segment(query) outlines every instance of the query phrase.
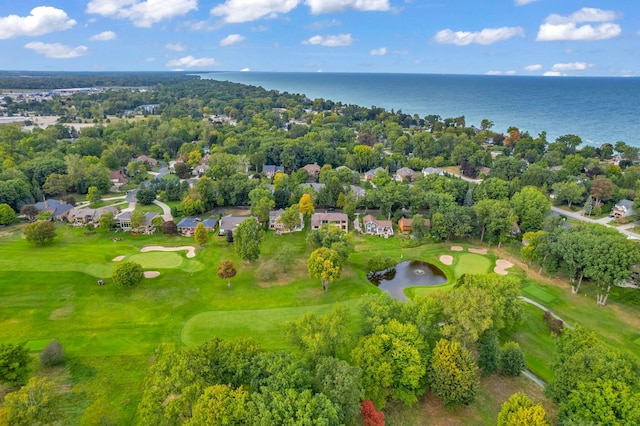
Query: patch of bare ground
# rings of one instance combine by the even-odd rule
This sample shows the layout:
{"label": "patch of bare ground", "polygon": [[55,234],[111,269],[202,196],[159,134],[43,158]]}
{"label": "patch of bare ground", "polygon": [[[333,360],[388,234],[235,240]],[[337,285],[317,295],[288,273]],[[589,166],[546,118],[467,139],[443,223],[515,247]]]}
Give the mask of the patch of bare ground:
{"label": "patch of bare ground", "polygon": [[55,320],[64,319],[68,317],[73,313],[74,309],[73,305],[66,305],[62,307],[51,311],[51,312],[49,316],[49,320]]}
{"label": "patch of bare ground", "polygon": [[118,262],[121,261],[126,257],[123,255],[115,257],[111,260],[114,262]]}
{"label": "patch of bare ground", "polygon": [[400,403],[389,404],[385,410],[385,418],[387,424],[400,425],[422,426],[495,425],[496,420],[502,404],[513,394],[517,392],[525,393],[536,403],[541,403],[554,425],[557,414],[557,405],[543,395],[543,389],[525,377],[511,378],[496,375],[482,379],[479,392],[475,401],[468,406],[447,408],[443,406],[442,400],[429,391],[419,399],[418,403],[411,407],[407,407]]}
{"label": "patch of bare ground", "polygon": [[471,253],[480,254],[484,255],[488,253],[488,250],[485,248],[477,249],[479,248],[470,248],[467,250]]}
{"label": "patch of bare ground", "polygon": [[156,271],[145,271],[144,273],[144,277],[147,278],[154,278],[159,276],[160,274],[160,272]]}
{"label": "patch of bare ground", "polygon": [[256,285],[263,288],[267,288],[287,285],[299,279],[307,277],[306,259],[297,259],[294,264],[290,265],[287,271],[283,271],[281,266],[272,261],[261,262],[256,269]]}
{"label": "patch of bare ground", "polygon": [[513,265],[514,267],[513,263],[503,259],[499,259],[496,261],[496,265],[494,269],[494,272],[501,275],[507,275],[508,273],[507,269],[511,268]]}
{"label": "patch of bare ground", "polygon": [[452,251],[457,251],[455,252],[463,251],[463,247],[461,246],[457,246],[457,245],[455,246],[451,246],[450,249]]}

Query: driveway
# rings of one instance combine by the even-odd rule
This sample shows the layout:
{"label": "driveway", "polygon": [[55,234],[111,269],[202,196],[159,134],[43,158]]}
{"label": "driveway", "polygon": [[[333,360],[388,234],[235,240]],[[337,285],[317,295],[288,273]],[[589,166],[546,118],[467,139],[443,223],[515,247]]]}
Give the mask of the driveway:
{"label": "driveway", "polygon": [[163,214],[162,216],[165,221],[173,221],[173,218],[171,213],[171,209],[169,206],[164,203],[154,199],[153,204],[157,205],[163,209]]}
{"label": "driveway", "polygon": [[617,227],[612,226],[608,223],[612,220],[608,217],[606,217],[599,219],[592,219],[583,215],[584,211],[582,210],[575,212],[569,212],[552,205],[551,210],[556,213],[573,219],[591,223],[597,223],[609,227],[616,229],[619,232],[627,236],[628,239],[640,239],[640,234],[632,232],[630,229],[634,226],[634,224],[630,224]]}

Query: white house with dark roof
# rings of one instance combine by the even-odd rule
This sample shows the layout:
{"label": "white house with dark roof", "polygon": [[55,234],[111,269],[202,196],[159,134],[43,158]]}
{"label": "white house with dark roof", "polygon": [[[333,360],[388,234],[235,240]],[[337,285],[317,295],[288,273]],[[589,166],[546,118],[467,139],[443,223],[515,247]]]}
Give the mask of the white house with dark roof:
{"label": "white house with dark roof", "polygon": [[367,234],[388,237],[394,234],[392,220],[383,220],[377,219],[371,215],[367,215],[363,217],[363,232]]}
{"label": "white house with dark roof", "polygon": [[283,226],[280,222],[280,216],[286,211],[283,209],[279,209],[277,210],[273,210],[269,212],[269,229],[275,230],[277,233],[296,232],[302,231],[304,228],[304,220],[303,215],[299,212],[300,224],[290,231],[286,231]]}

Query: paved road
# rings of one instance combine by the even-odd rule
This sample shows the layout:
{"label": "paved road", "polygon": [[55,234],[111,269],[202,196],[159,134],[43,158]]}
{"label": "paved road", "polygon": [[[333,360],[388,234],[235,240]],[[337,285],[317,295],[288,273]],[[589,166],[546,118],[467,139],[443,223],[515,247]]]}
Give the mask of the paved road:
{"label": "paved road", "polygon": [[162,216],[165,221],[173,221],[173,217],[172,216],[170,207],[164,203],[154,199],[153,204],[160,206],[163,210],[163,214]]}
{"label": "paved road", "polygon": [[608,217],[595,220],[588,217],[582,215],[583,211],[582,210],[575,212],[569,212],[554,206],[551,207],[553,212],[563,215],[570,218],[586,222],[593,223],[598,223],[602,225],[616,229],[621,233],[627,236],[628,239],[640,239],[640,234],[632,232],[630,229],[635,225],[633,224],[624,225],[617,227],[612,226],[608,223],[612,220]]}

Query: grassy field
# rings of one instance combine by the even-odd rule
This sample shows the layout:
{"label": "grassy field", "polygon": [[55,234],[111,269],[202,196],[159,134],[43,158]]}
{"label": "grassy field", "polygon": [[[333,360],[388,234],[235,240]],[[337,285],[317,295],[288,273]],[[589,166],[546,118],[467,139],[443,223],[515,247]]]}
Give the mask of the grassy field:
{"label": "grassy field", "polygon": [[[409,296],[423,296],[432,291],[447,290],[463,273],[484,273],[492,271],[497,255],[470,254],[466,243],[460,252],[450,251],[451,244],[426,244],[414,248],[408,239],[353,236],[354,249],[340,279],[324,294],[319,281],[308,279],[305,260],[309,253],[303,233],[278,236],[269,233],[264,243],[260,260],[253,264],[240,261],[224,238],[211,235],[210,243],[198,249],[195,259],[186,258],[185,251],[140,253],[140,248],[149,245],[178,246],[193,245],[193,238],[119,234],[120,241],[112,241],[113,234],[59,226],[55,243],[44,247],[33,247],[25,242],[18,227],[5,228],[0,233],[0,342],[26,343],[35,356],[54,337],[61,343],[70,360],[62,367],[43,371],[34,363],[34,371],[53,378],[64,392],[64,409],[68,424],[100,424],[102,419],[113,424],[132,424],[147,369],[160,345],[195,345],[214,337],[229,338],[251,336],[267,349],[288,349],[281,325],[308,312],[325,313],[336,303],[347,304],[353,331],[358,328],[361,320],[354,306],[362,295],[380,291],[366,280],[367,263],[372,253],[378,252],[399,262],[408,259],[422,260],[440,267],[448,281],[442,286],[409,288]],[[601,334],[607,342],[637,352],[638,320],[633,314],[640,305],[640,296],[628,289],[613,289],[609,308],[598,308],[590,297],[568,295],[563,288],[527,279],[523,286],[527,296],[544,304],[571,323],[581,323]],[[442,409],[432,397],[426,396],[421,403],[410,409],[390,408],[388,424],[427,425],[425,413],[433,413],[438,424],[493,424],[500,403],[516,390],[524,390],[538,396],[527,381],[497,378],[483,380],[483,393],[472,406],[455,412]],[[525,324],[516,329],[515,338],[526,351],[529,368],[544,379],[551,378],[548,366],[552,343],[539,310],[527,307]],[[118,289],[110,280],[111,270],[120,256],[143,265],[144,270],[160,270],[160,277],[145,280],[134,289]],[[271,279],[257,278],[255,272],[273,266],[275,256],[286,245],[297,259],[287,273],[278,272]],[[215,275],[220,259],[234,259],[238,272],[229,286]],[[450,267],[439,261],[443,253],[454,257]],[[516,266],[509,271],[524,278],[526,270]],[[105,279],[106,286],[97,286],[97,279]],[[589,294],[590,286],[585,284],[585,293]]]}

